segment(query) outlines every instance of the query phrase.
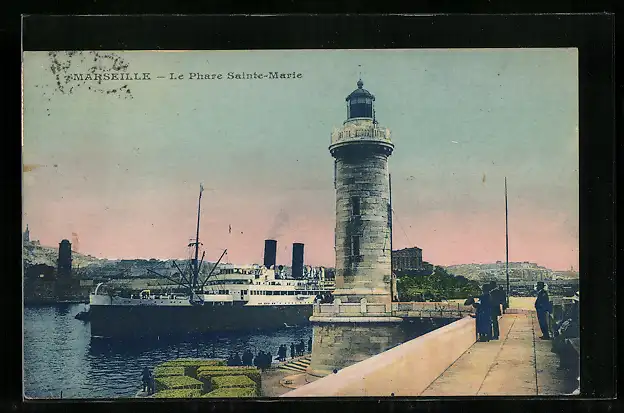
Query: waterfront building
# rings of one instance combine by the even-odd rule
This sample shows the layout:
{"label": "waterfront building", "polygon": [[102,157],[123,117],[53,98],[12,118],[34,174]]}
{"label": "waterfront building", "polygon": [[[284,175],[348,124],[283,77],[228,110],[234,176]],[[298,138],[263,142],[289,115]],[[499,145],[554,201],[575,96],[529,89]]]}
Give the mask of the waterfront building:
{"label": "waterfront building", "polygon": [[399,250],[392,251],[392,267],[393,271],[418,270],[423,269],[422,249],[415,247],[407,248]]}

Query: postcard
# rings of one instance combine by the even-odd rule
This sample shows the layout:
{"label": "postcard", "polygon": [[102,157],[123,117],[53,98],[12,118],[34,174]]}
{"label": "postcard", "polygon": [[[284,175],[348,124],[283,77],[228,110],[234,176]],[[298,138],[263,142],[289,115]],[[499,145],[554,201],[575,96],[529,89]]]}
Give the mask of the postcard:
{"label": "postcard", "polygon": [[464,49],[161,51],[26,51],[23,56],[23,191],[24,395],[25,399],[248,398],[364,396],[368,397],[571,395],[579,394],[579,223],[578,50],[573,48]]}

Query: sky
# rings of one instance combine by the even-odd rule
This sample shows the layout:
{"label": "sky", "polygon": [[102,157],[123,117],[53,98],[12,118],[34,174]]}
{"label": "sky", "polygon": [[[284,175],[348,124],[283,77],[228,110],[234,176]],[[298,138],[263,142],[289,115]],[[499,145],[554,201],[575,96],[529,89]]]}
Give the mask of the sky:
{"label": "sky", "polygon": [[[24,52],[23,65],[23,228],[28,224],[32,238],[52,247],[65,238],[72,240],[76,251],[104,258],[180,258],[186,256],[188,241],[195,236],[199,187],[203,183],[200,235],[207,260],[214,261],[227,249],[226,261],[241,264],[262,262],[264,239],[278,240],[278,262],[290,266],[293,242],[305,243],[305,264],[334,266],[335,191],[333,185],[333,160],[328,150],[331,131],[346,119],[345,97],[356,88],[358,77],[374,95],[377,121],[391,130],[395,150],[389,159],[393,193],[394,249],[417,246],[423,249],[423,260],[439,265],[505,261],[505,176],[508,184],[509,234],[509,260],[534,262],[556,270],[578,269],[578,90],[576,49],[414,49],[394,50],[222,51]],[[136,73],[150,73],[150,80],[75,80],[72,76],[89,73]],[[294,79],[227,79],[227,72],[248,73],[301,73]],[[222,73],[223,79],[188,79],[190,73]],[[170,73],[182,74],[185,78],[172,80]]]}

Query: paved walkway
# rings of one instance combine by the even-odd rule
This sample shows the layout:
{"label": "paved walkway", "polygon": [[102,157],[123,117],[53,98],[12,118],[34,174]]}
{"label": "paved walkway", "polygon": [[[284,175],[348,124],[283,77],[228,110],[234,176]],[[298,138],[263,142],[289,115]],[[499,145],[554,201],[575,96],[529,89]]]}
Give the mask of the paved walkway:
{"label": "paved walkway", "polygon": [[505,314],[501,319],[500,340],[487,342],[477,342],[425,389],[421,396],[435,396],[516,395],[561,395],[565,393],[564,374],[559,368],[559,357],[551,351],[551,341],[539,339],[541,333],[535,312],[528,312],[523,314]]}

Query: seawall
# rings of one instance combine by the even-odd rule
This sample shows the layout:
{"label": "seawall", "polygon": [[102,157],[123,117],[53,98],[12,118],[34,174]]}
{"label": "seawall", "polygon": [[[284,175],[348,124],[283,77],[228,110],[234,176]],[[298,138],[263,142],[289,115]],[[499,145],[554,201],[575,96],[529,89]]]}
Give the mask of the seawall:
{"label": "seawall", "polygon": [[476,330],[474,318],[466,317],[457,321],[353,365],[283,395],[281,397],[326,397],[349,396],[415,396],[421,393],[456,360],[476,342]]}

